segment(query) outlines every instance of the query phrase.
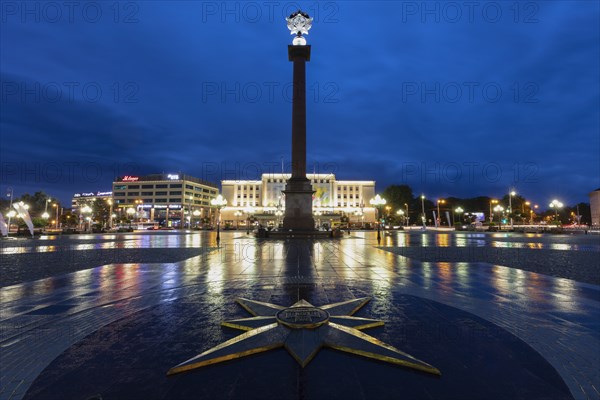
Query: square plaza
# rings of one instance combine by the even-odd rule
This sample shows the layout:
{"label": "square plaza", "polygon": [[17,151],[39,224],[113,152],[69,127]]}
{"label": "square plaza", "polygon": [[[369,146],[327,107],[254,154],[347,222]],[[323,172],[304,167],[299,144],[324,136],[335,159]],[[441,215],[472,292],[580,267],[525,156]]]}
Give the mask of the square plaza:
{"label": "square plaza", "polygon": [[[2,399],[158,398],[259,398],[395,398],[401,392],[409,398],[537,398],[592,399],[598,397],[600,291],[597,264],[600,247],[597,236],[454,232],[385,232],[379,246],[374,232],[355,232],[337,240],[261,240],[239,231],[222,233],[219,247],[214,232],[178,233],[172,232],[67,236],[2,242]],[[244,333],[220,324],[224,321],[252,317],[236,300],[245,299],[288,307],[302,299],[316,306],[369,297],[370,301],[354,315],[384,322],[363,332],[440,370],[439,376],[324,346],[304,368],[282,347],[169,376],[170,368]]]}

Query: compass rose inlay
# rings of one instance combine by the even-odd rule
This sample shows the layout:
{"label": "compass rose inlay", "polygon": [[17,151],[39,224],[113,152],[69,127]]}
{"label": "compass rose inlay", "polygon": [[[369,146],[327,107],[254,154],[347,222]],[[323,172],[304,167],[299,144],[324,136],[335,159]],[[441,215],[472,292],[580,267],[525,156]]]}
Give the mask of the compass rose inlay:
{"label": "compass rose inlay", "polygon": [[170,369],[167,374],[171,375],[214,364],[278,348],[284,347],[303,368],[314,358],[320,348],[325,347],[437,375],[442,375],[438,369],[373,337],[362,332],[361,330],[384,325],[384,321],[366,318],[356,317],[352,315],[366,304],[371,298],[362,298],[316,307],[302,299],[289,307],[241,298],[235,301],[249,312],[253,317],[222,322],[223,326],[245,331],[246,332],[204,352]]}

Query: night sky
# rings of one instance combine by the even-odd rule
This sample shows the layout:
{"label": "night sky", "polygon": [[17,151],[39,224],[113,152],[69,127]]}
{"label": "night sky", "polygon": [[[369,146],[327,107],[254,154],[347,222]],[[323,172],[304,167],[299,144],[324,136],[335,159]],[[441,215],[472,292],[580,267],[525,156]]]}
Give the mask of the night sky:
{"label": "night sky", "polygon": [[1,191],[14,186],[15,195],[42,190],[67,202],[74,192],[110,190],[114,176],[181,172],[216,182],[225,179],[255,179],[263,172],[281,172],[281,156],[288,165],[290,156],[292,64],[287,60],[287,46],[292,40],[283,18],[300,6],[315,19],[307,40],[313,55],[307,66],[308,144],[308,172],[335,173],[338,179],[376,180],[378,192],[390,184],[407,184],[430,197],[501,196],[513,188],[526,198],[544,205],[555,197],[568,204],[589,200],[587,194],[600,186],[600,10],[598,1],[568,1],[532,2],[234,2],[1,2],[0,52],[1,94]]}

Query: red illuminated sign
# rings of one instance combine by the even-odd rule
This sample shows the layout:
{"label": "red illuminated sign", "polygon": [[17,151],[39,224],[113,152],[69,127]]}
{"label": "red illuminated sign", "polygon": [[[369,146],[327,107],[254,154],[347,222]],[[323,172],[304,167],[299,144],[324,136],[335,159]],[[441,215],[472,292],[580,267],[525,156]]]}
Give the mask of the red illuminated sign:
{"label": "red illuminated sign", "polygon": [[122,180],[124,182],[135,182],[139,180],[139,177],[133,176],[124,176]]}

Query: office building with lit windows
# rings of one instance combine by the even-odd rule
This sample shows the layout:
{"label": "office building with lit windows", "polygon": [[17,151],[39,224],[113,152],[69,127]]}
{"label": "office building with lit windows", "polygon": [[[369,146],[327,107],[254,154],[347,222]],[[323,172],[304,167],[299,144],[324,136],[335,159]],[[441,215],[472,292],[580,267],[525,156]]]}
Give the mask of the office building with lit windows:
{"label": "office building with lit windows", "polygon": [[90,205],[94,203],[97,199],[107,201],[107,202],[112,199],[112,192],[108,191],[99,191],[95,192],[89,192],[75,193],[72,198],[71,203],[71,211],[74,215],[79,213],[79,208],[85,205]]}
{"label": "office building with lit windows", "polygon": [[166,226],[178,225],[183,221],[195,220],[195,227],[203,218],[211,218],[215,213],[210,203],[212,199],[216,198],[219,192],[217,185],[188,175],[180,174],[154,174],[143,176],[134,176],[128,175],[117,178],[113,183],[113,198],[115,210],[122,214],[128,214],[142,221],[166,222]]}
{"label": "office building with lit windows", "polygon": [[591,218],[591,222],[592,226],[596,228],[600,228],[600,187],[589,194],[590,202]]}
{"label": "office building with lit windows", "polygon": [[[221,182],[223,196],[227,201],[227,206],[221,210],[223,223],[233,226],[246,226],[249,218],[264,226],[276,226],[282,217],[285,205],[284,196],[286,181],[290,178],[290,174],[270,173],[262,175],[261,180],[225,180]],[[344,220],[353,225],[375,222],[375,209],[368,203],[375,195],[375,181],[355,181],[337,180],[333,174],[307,174],[307,178],[311,181],[314,192],[313,197],[313,213],[319,225],[327,224],[334,227]]]}

